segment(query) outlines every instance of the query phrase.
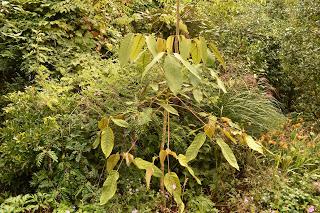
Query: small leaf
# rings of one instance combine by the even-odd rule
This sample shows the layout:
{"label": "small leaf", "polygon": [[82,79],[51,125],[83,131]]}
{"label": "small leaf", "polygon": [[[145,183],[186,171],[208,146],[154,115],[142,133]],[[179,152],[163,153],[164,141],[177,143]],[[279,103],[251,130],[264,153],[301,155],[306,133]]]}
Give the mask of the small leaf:
{"label": "small leaf", "polygon": [[130,54],[130,60],[133,61],[136,59],[141,52],[145,44],[145,37],[141,34],[136,34],[138,35],[134,36],[132,43],[131,53]]}
{"label": "small leaf", "polygon": [[165,150],[160,150],[159,156],[160,164],[164,164],[164,162],[168,154]]}
{"label": "small leaf", "polygon": [[162,171],[152,163],[144,160],[140,158],[135,158],[133,162],[139,169],[143,169],[146,170],[147,168],[152,167],[154,171],[154,174],[152,174],[156,177],[161,177],[162,175]]}
{"label": "small leaf", "polygon": [[132,46],[132,42],[134,35],[135,34],[130,33],[125,36],[120,45],[119,54],[119,59],[121,66],[123,66],[127,64],[129,60]]}
{"label": "small leaf", "polygon": [[101,147],[104,154],[106,158],[108,158],[112,151],[114,146],[114,135],[112,129],[109,127],[108,126],[105,130],[101,131]]}
{"label": "small leaf", "polygon": [[198,177],[196,177],[194,172],[192,168],[188,165],[188,160],[186,156],[181,154],[179,154],[177,158],[180,165],[186,168],[187,168],[188,171],[197,182],[197,183],[201,185],[201,182]]}
{"label": "small leaf", "polygon": [[221,54],[216,46],[217,45],[215,45],[212,43],[209,44],[209,45],[213,52],[213,53],[217,59],[223,67],[226,71],[226,65],[224,60]]}
{"label": "small leaf", "polygon": [[108,174],[109,172],[110,174],[110,171],[114,169],[114,168],[117,164],[120,158],[120,157],[119,153],[114,154],[110,155],[108,159],[107,160],[106,166]]}
{"label": "small leaf", "polygon": [[98,128],[101,130],[105,129],[109,124],[109,121],[107,117],[103,117],[98,123]]}
{"label": "small leaf", "polygon": [[130,125],[124,120],[122,119],[111,118],[111,119],[114,123],[115,124],[118,126],[126,128]]}
{"label": "small leaf", "polygon": [[188,162],[195,159],[197,156],[200,149],[204,143],[206,139],[206,135],[204,133],[201,133],[197,134],[193,141],[187,149],[186,153],[186,157]]}
{"label": "small leaf", "polygon": [[150,185],[152,174],[153,176],[154,171],[152,167],[148,167],[146,170],[146,174],[145,176],[147,188],[148,191],[150,189]]}
{"label": "small leaf", "polygon": [[177,60],[172,56],[171,55],[167,55],[164,62],[164,68],[166,80],[169,87],[175,96],[176,95],[180,92],[183,82],[184,77],[183,74],[181,67],[181,66]]}
{"label": "small leaf", "polygon": [[174,36],[169,36],[166,41],[166,45],[167,53],[169,53],[169,54],[173,52],[173,46],[174,40]]}
{"label": "small leaf", "polygon": [[162,107],[168,112],[175,115],[179,116],[178,111],[171,106],[172,105],[166,104],[158,104]]}
{"label": "small leaf", "polygon": [[142,80],[144,77],[151,68],[164,56],[165,52],[160,52],[162,53],[158,53],[155,57],[146,67],[143,73],[142,74]]}
{"label": "small leaf", "polygon": [[173,172],[170,172],[166,174],[164,178],[164,184],[168,192],[172,195],[173,195],[175,202],[178,204],[179,208],[179,212],[182,213],[184,210],[185,206],[181,198],[182,191],[179,178],[178,178],[177,174]]}
{"label": "small leaf", "polygon": [[213,70],[210,70],[210,73],[212,77],[216,79],[218,87],[225,93],[227,93],[227,91],[223,82]]}
{"label": "small leaf", "polygon": [[123,160],[124,158],[126,162],[127,167],[128,165],[129,167],[131,163],[134,162],[134,156],[128,152],[124,152],[126,153],[122,153]]}
{"label": "small leaf", "polygon": [[194,64],[199,64],[201,61],[201,50],[200,41],[198,39],[194,39],[194,42],[192,42],[191,47],[191,53],[192,59]]}
{"label": "small leaf", "polygon": [[117,188],[117,181],[119,178],[119,174],[117,171],[111,170],[106,180],[103,185],[102,192],[100,199],[100,205],[104,205],[105,204],[115,195]]}
{"label": "small leaf", "polygon": [[156,41],[154,37],[155,36],[150,35],[148,36],[146,36],[146,40],[147,46],[149,50],[153,56],[154,57],[156,57],[157,53],[158,55],[157,50],[157,46]]}
{"label": "small leaf", "polygon": [[231,166],[232,166],[238,170],[239,170],[239,166],[238,166],[236,158],[233,153],[233,152],[229,146],[221,139],[223,138],[217,138],[216,143],[217,141],[217,143],[220,147],[222,151],[222,153],[225,158]]}
{"label": "small leaf", "polygon": [[196,101],[199,103],[203,100],[203,94],[201,90],[199,89],[195,89],[191,92],[193,92],[193,95]]}
{"label": "small leaf", "polygon": [[232,141],[233,143],[237,144],[237,142],[235,138],[231,135],[231,133],[224,129],[222,131],[226,137]]}
{"label": "small leaf", "polygon": [[255,142],[255,141],[251,136],[247,135],[245,135],[245,140],[248,146],[252,149],[262,154],[263,154],[263,149],[261,145]]}
{"label": "small leaf", "polygon": [[150,86],[156,93],[159,89],[159,85],[155,83],[151,83]]}
{"label": "small leaf", "polygon": [[99,146],[100,142],[100,131],[99,133],[98,131],[97,136],[93,144],[92,143],[92,148],[95,149]]}
{"label": "small leaf", "polygon": [[164,151],[166,151],[167,155],[170,155],[174,157],[175,158],[177,158],[177,154],[173,151],[168,148]]}
{"label": "small leaf", "polygon": [[207,45],[206,40],[202,37],[200,35],[199,39],[200,43],[200,47],[199,47],[201,52],[201,56],[203,63],[206,63],[207,61],[208,56],[207,49]]}
{"label": "small leaf", "polygon": [[191,40],[186,38],[182,35],[181,37],[180,35],[179,49],[181,57],[185,60],[187,60],[189,58],[191,49]]}
{"label": "small leaf", "polygon": [[201,80],[201,79],[196,68],[192,66],[189,62],[183,59],[179,54],[175,53],[174,52],[174,56],[181,62],[182,62],[183,65],[196,77],[200,80]]}
{"label": "small leaf", "polygon": [[179,22],[179,28],[183,33],[188,34],[189,33],[187,27],[187,26],[181,19]]}
{"label": "small leaf", "polygon": [[166,40],[162,39],[163,38],[158,38],[157,41],[157,52],[159,53],[160,52],[164,52],[166,49]]}

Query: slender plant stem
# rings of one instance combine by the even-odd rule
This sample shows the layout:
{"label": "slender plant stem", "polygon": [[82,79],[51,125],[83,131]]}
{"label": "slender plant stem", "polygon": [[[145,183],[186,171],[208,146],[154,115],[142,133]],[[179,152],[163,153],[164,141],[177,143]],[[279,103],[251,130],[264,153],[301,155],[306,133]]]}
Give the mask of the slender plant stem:
{"label": "slender plant stem", "polygon": [[180,0],[176,0],[176,34],[174,46],[175,48],[175,52],[178,53],[179,53],[179,43],[178,38],[180,34],[180,30],[179,26],[180,20]]}
{"label": "slender plant stem", "polygon": [[[166,136],[167,122],[168,113],[165,109],[163,115],[163,127],[162,136],[162,140],[160,148],[160,153],[163,149],[164,151],[164,148],[166,140]],[[161,193],[165,194],[164,193],[164,162],[161,162],[161,166],[162,176],[160,180],[160,187]]]}

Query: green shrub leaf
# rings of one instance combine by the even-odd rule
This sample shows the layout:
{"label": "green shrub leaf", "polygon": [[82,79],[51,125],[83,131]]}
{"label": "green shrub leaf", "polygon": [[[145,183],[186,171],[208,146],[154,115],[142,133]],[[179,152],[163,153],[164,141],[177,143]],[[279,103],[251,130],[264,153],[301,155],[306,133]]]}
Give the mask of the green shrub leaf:
{"label": "green shrub leaf", "polygon": [[103,185],[102,192],[100,199],[100,204],[103,205],[107,203],[115,194],[117,189],[117,181],[119,178],[119,174],[117,171],[111,170],[106,180]]}
{"label": "green shrub leaf", "polygon": [[119,54],[119,59],[121,66],[123,66],[127,64],[129,60],[132,46],[132,42],[134,37],[134,34],[130,33],[125,36],[120,45]]}
{"label": "green shrub leaf", "polygon": [[109,127],[108,127],[101,131],[101,147],[104,154],[106,158],[108,158],[112,151],[114,146],[114,134],[111,128]]}
{"label": "green shrub leaf", "polygon": [[181,89],[183,82],[183,73],[181,67],[181,66],[177,60],[172,56],[168,54],[165,59],[164,64],[164,68],[166,80],[168,85],[170,89],[173,93],[175,95],[177,95]]}
{"label": "green shrub leaf", "polygon": [[233,152],[229,146],[229,145],[224,142],[222,138],[217,138],[216,143],[217,141],[217,143],[220,147],[222,151],[222,153],[225,158],[231,166],[232,166],[238,170],[239,170],[239,166],[238,166],[236,158],[233,153]]}
{"label": "green shrub leaf", "polygon": [[188,162],[195,159],[197,156],[200,149],[204,143],[206,139],[206,137],[205,133],[201,133],[197,134],[193,141],[187,149],[186,153],[186,157]]}
{"label": "green shrub leaf", "polygon": [[251,136],[247,135],[245,136],[245,140],[248,146],[252,149],[262,154],[263,154],[263,149],[261,145],[255,142],[255,141]]}
{"label": "green shrub leaf", "polygon": [[111,119],[114,123],[115,124],[118,126],[126,128],[130,125],[125,121],[126,120],[120,119],[111,118]]}

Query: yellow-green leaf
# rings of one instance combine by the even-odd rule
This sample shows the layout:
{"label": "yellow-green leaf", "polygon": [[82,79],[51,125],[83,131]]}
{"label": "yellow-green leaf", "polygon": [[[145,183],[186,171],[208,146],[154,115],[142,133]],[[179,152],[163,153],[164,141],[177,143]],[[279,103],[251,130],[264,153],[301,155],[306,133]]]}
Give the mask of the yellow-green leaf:
{"label": "yellow-green leaf", "polygon": [[206,40],[202,37],[200,35],[199,39],[200,43],[200,47],[199,48],[201,52],[201,56],[203,63],[206,63],[207,61],[208,56],[207,49],[207,45]]}
{"label": "yellow-green leaf", "polygon": [[166,47],[167,51],[169,54],[173,52],[173,46],[174,40],[174,36],[169,36],[166,41]]}
{"label": "yellow-green leaf", "polygon": [[191,53],[192,59],[194,64],[199,64],[201,61],[201,44],[199,40],[200,39],[194,39],[191,45]]}
{"label": "yellow-green leaf", "polygon": [[218,87],[225,93],[227,93],[227,91],[223,82],[213,70],[210,70],[210,73],[212,77],[216,79]]}
{"label": "yellow-green leaf", "polygon": [[134,37],[134,34],[130,33],[125,36],[120,45],[119,54],[119,61],[122,67],[128,63],[130,56],[132,46],[132,42]]}
{"label": "yellow-green leaf", "polygon": [[186,156],[181,154],[179,154],[177,158],[180,165],[186,168],[187,168],[188,171],[197,182],[197,183],[201,185],[201,182],[198,177],[196,177],[194,172],[192,168],[188,165],[188,160]]}
{"label": "yellow-green leaf", "polygon": [[179,116],[178,111],[170,105],[169,104],[165,104],[161,103],[163,104],[158,104],[162,107],[168,112],[175,115]]}
{"label": "yellow-green leaf", "polygon": [[150,189],[150,185],[152,174],[153,176],[154,171],[153,167],[148,167],[146,170],[146,174],[145,176],[147,188],[148,191]]}
{"label": "yellow-green leaf", "polygon": [[108,159],[107,160],[106,166],[108,174],[109,172],[110,174],[110,171],[114,169],[114,168],[117,164],[120,158],[120,157],[119,153],[114,154],[110,155]]}
{"label": "yellow-green leaf", "polygon": [[161,170],[152,163],[144,160],[140,158],[135,158],[133,162],[139,169],[143,169],[145,170],[150,167],[152,167],[154,171],[153,176],[157,177],[161,177],[162,175],[162,174]]}
{"label": "yellow-green leaf", "polygon": [[109,121],[107,117],[103,117],[98,123],[98,128],[101,130],[105,129],[109,124]]}
{"label": "yellow-green leaf", "polygon": [[92,148],[95,149],[99,146],[100,142],[100,131],[99,133],[98,131],[97,136],[93,144],[92,143]]}
{"label": "yellow-green leaf", "polygon": [[117,171],[111,170],[106,180],[103,185],[102,192],[100,199],[100,204],[103,205],[107,203],[115,194],[117,189],[117,181],[119,178],[119,174]]}
{"label": "yellow-green leaf", "polygon": [[229,145],[224,142],[222,138],[217,138],[216,143],[217,141],[217,143],[220,147],[223,155],[226,160],[227,160],[229,164],[238,170],[239,170],[239,166],[238,166],[236,158],[233,153],[233,152],[229,146]]}
{"label": "yellow-green leaf", "polygon": [[166,158],[168,154],[165,150],[161,150],[159,154],[159,159],[161,164],[163,164],[165,160],[165,158]]}
{"label": "yellow-green leaf", "polygon": [[106,158],[108,158],[112,151],[114,146],[114,135],[112,129],[109,127],[108,127],[101,131],[101,147],[104,154]]}
{"label": "yellow-green leaf", "polygon": [[134,36],[132,43],[131,51],[130,56],[130,60],[133,61],[134,61],[141,52],[145,44],[145,37],[141,34],[136,34],[138,35]]}
{"label": "yellow-green leaf", "polygon": [[209,45],[211,49],[213,52],[213,53],[217,59],[223,67],[225,69],[226,69],[226,65],[224,60],[221,54],[218,49],[214,43],[210,43]]}
{"label": "yellow-green leaf", "polygon": [[183,33],[188,34],[189,33],[187,27],[187,26],[181,19],[179,22],[179,28]]}
{"label": "yellow-green leaf", "polygon": [[122,119],[111,118],[111,119],[114,123],[115,124],[118,126],[126,128],[130,125],[124,120]]}
{"label": "yellow-green leaf", "polygon": [[147,46],[149,50],[153,56],[154,58],[157,54],[157,47],[156,40],[153,35],[148,35],[150,36],[146,36],[146,40]]}
{"label": "yellow-green leaf", "polygon": [[178,53],[174,53],[174,55],[193,75],[200,80],[201,80],[201,78],[198,73],[197,69],[193,66],[187,61],[182,58]]}
{"label": "yellow-green leaf", "polygon": [[245,140],[248,146],[252,149],[262,154],[263,154],[263,149],[261,145],[255,142],[255,141],[251,136],[247,135],[245,135]]}
{"label": "yellow-green leaf", "polygon": [[151,68],[164,56],[165,52],[160,52],[162,53],[158,53],[154,58],[146,67],[143,73],[142,74],[142,80],[144,77]]}
{"label": "yellow-green leaf", "polygon": [[183,74],[180,63],[175,59],[172,55],[168,54],[165,59],[164,64],[164,68],[166,80],[169,87],[175,96],[176,95],[180,92],[183,82],[184,77]]}
{"label": "yellow-green leaf", "polygon": [[201,133],[197,134],[193,141],[187,149],[186,152],[186,157],[188,162],[195,159],[197,156],[200,149],[204,143],[206,139],[206,135],[204,133]]}
{"label": "yellow-green leaf", "polygon": [[235,138],[231,135],[231,133],[226,130],[223,129],[222,131],[226,137],[232,141],[233,143],[237,144],[237,142]]}
{"label": "yellow-green leaf", "polygon": [[192,93],[193,91],[193,96],[195,100],[199,103],[203,100],[203,94],[201,90],[199,89],[193,89]]}
{"label": "yellow-green leaf", "polygon": [[166,40],[162,39],[163,38],[158,38],[157,41],[157,52],[159,53],[160,52],[164,52],[166,49]]}
{"label": "yellow-green leaf", "polygon": [[173,172],[170,172],[166,174],[164,178],[164,184],[168,192],[173,196],[176,203],[178,204],[179,208],[179,212],[183,213],[185,206],[181,198],[182,191],[179,178],[178,178],[177,174]]}
{"label": "yellow-green leaf", "polygon": [[186,60],[189,58],[191,49],[191,40],[186,38],[183,35],[178,38],[180,38],[179,47],[180,54],[183,59]]}

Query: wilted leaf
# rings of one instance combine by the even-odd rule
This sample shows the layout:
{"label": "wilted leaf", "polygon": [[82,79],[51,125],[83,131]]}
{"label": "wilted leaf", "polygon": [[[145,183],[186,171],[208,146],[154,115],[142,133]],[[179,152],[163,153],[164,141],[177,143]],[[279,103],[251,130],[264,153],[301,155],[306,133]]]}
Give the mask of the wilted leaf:
{"label": "wilted leaf", "polygon": [[169,36],[166,41],[166,47],[167,51],[169,54],[173,52],[173,46],[174,40],[174,36]]}
{"label": "wilted leaf", "polygon": [[102,131],[101,132],[101,147],[104,154],[106,158],[108,158],[112,151],[114,146],[114,135],[112,130],[109,126]]}
{"label": "wilted leaf", "polygon": [[237,142],[235,138],[231,135],[231,133],[224,129],[222,130],[224,134],[224,135],[234,143],[237,144]]}
{"label": "wilted leaf", "polygon": [[216,143],[217,141],[217,143],[220,147],[222,151],[222,153],[225,158],[231,166],[232,166],[238,170],[239,170],[239,166],[238,166],[236,158],[233,153],[233,152],[229,146],[224,142],[222,138],[217,138]]}
{"label": "wilted leaf", "polygon": [[128,152],[124,152],[126,153],[122,153],[123,160],[124,159],[125,159],[127,166],[131,166],[130,165],[134,160],[134,156]]}
{"label": "wilted leaf", "polygon": [[173,93],[175,95],[177,95],[181,89],[183,82],[183,73],[181,67],[181,66],[177,60],[172,56],[171,55],[167,55],[164,62],[164,68],[166,80],[168,85],[170,89]]}
{"label": "wilted leaf", "polygon": [[117,171],[111,170],[106,180],[103,185],[102,192],[100,199],[100,204],[103,205],[107,203],[115,194],[117,189],[117,181],[119,178],[119,174]]}
{"label": "wilted leaf", "polygon": [[153,167],[148,167],[146,170],[146,174],[145,176],[147,188],[148,191],[150,189],[150,185],[152,174],[153,176],[154,171]]}
{"label": "wilted leaf", "polygon": [[101,130],[105,129],[109,124],[109,121],[107,117],[103,117],[98,123],[98,128]]}

